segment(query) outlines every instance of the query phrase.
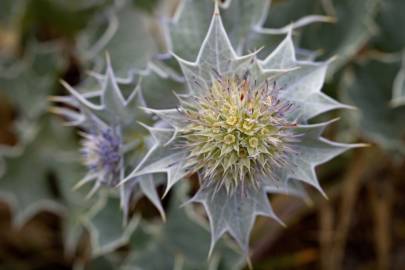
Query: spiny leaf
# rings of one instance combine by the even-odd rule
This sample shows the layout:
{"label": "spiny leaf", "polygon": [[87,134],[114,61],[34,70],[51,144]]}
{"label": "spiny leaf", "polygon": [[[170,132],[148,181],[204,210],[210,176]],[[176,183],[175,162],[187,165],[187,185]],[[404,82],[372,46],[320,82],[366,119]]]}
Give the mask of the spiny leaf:
{"label": "spiny leaf", "polygon": [[172,21],[168,22],[167,26],[169,33],[169,49],[175,53],[188,60],[193,61],[198,52],[203,41],[210,22],[210,16],[213,11],[213,4],[206,1],[186,0],[182,0]]}
{"label": "spiny leaf", "polygon": [[296,145],[298,154],[292,156],[291,158],[296,166],[292,167],[286,177],[288,179],[297,179],[309,184],[316,188],[325,196],[326,195],[321,188],[315,172],[315,167],[328,161],[348,150],[354,148],[364,146],[360,144],[345,144],[333,142],[321,137],[322,132],[330,122],[320,123],[321,124],[305,125],[299,126],[295,132],[302,135],[300,138],[300,142]]}
{"label": "spiny leaf", "polygon": [[62,213],[65,209],[51,189],[50,182],[51,174],[56,173],[55,177],[59,177],[56,168],[63,161],[67,145],[63,147],[59,144],[59,138],[65,138],[67,142],[72,134],[61,134],[60,129],[55,122],[47,122],[46,120],[39,123],[38,133],[32,139],[23,146],[21,153],[13,157],[6,158],[7,171],[2,177],[0,183],[2,197],[9,203],[13,211],[14,220],[15,224],[20,226],[37,213],[42,210],[49,210],[58,213]]}
{"label": "spiny leaf", "polygon": [[[156,47],[151,35],[148,31],[146,15],[138,10],[128,1],[121,1],[121,4],[112,7],[110,11],[106,13],[100,13],[100,16],[95,19],[83,33],[79,42],[79,49],[85,59],[94,60],[99,63],[104,61],[103,53],[108,52],[113,60],[112,66],[116,73],[119,81],[125,82],[129,82],[133,81],[135,74],[140,71],[147,68],[148,61],[151,60],[152,54],[156,52]],[[105,32],[100,35],[100,28]],[[88,38],[89,36],[94,38]]]}
{"label": "spiny leaf", "polygon": [[124,218],[120,209],[120,201],[118,198],[108,197],[108,195],[99,200],[93,207],[85,218],[86,226],[90,231],[92,247],[92,254],[96,256],[110,252],[123,245],[128,242],[132,233],[135,229],[139,221],[135,217],[125,226],[123,223]]}
{"label": "spiny leaf", "polygon": [[[195,216],[191,212],[190,206],[185,206],[181,207],[182,202],[186,199],[187,185],[179,185],[172,195],[168,212],[168,219],[167,223],[156,228],[151,228],[149,232],[147,223],[142,226],[143,232],[135,233],[132,240],[135,247],[142,246],[142,251],[134,252],[124,264],[122,270],[137,269],[151,270],[166,269],[171,269],[176,266],[180,269],[240,269],[241,265],[240,260],[237,253],[228,246],[222,240],[208,262],[206,255],[210,245],[209,232],[197,221]],[[158,256],[159,260],[153,259]],[[198,245],[193,244],[197,241]],[[191,238],[195,240],[190,241]]]}
{"label": "spiny leaf", "polygon": [[405,19],[401,12],[405,7],[405,2],[400,0],[386,0],[384,1],[380,1],[378,7],[378,12],[375,19],[378,29],[378,34],[371,40],[371,44],[375,47],[381,50],[388,52],[396,52],[402,50],[405,46],[405,36],[404,32],[398,25],[405,25]]}
{"label": "spiny leaf", "polygon": [[[337,59],[330,65],[329,75],[334,74],[354,57],[357,53],[377,32],[376,26],[374,22],[374,18],[379,6],[379,0],[363,1],[355,1],[345,0],[343,1],[332,1],[333,14],[336,18],[336,23],[332,24],[318,24],[303,31],[301,40],[298,43],[301,47],[313,50],[321,50],[325,52],[325,57],[330,57],[337,56]],[[319,7],[320,3],[308,3],[307,6],[310,7],[316,5]]]}
{"label": "spiny leaf", "polygon": [[47,97],[53,92],[58,73],[64,64],[60,57],[58,48],[51,45],[33,45],[23,60],[16,62],[11,68],[3,70],[0,75],[0,88],[15,106],[21,114],[22,118],[34,119],[40,116],[47,111]]}
{"label": "spiny leaf", "polygon": [[252,35],[256,27],[260,26],[266,18],[269,8],[270,1],[264,0],[227,0],[222,6],[223,10],[222,15],[225,27],[230,38],[232,44],[236,51],[241,54],[255,48],[248,48],[246,43],[248,39],[252,38]]}
{"label": "spiny leaf", "polygon": [[297,68],[280,75],[276,81],[281,90],[281,96],[295,104],[296,108],[289,117],[293,119],[304,122],[317,115],[330,110],[340,108],[347,108],[348,106],[342,104],[330,98],[321,92],[329,62],[321,63],[317,63],[305,61],[300,61],[296,59],[294,46],[290,32],[284,40],[261,64],[267,69],[282,69],[296,67]]}
{"label": "spiny leaf", "polygon": [[261,215],[273,218],[278,220],[270,205],[265,190],[258,190],[248,186],[244,190],[240,189],[236,190],[233,194],[227,194],[225,187],[215,192],[215,185],[210,185],[212,186],[205,189],[200,189],[196,195],[190,201],[202,203],[210,220],[211,234],[211,238],[210,253],[212,253],[215,244],[224,233],[229,232],[241,247],[245,256],[248,256],[249,248],[249,238],[256,216]]}
{"label": "spiny leaf", "polygon": [[365,135],[382,146],[386,150],[403,155],[405,152],[404,136],[405,132],[403,122],[403,116],[405,112],[405,106],[403,105],[393,108],[389,103],[392,97],[392,83],[399,69],[399,63],[385,63],[370,60],[360,65],[356,65],[353,71],[347,71],[344,79],[347,84],[347,94],[349,98],[360,109],[360,115],[359,124],[362,131]]}

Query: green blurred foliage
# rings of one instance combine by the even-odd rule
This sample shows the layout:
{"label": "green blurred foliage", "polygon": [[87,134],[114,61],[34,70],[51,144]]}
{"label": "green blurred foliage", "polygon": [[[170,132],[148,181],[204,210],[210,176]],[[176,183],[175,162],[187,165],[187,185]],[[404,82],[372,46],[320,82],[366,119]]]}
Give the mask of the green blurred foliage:
{"label": "green blurred foliage", "polygon": [[[184,187],[171,194],[167,224],[162,224],[157,214],[151,214],[153,220],[137,223],[141,212],[154,212],[148,203],[133,211],[136,217],[130,223],[132,227],[123,227],[118,199],[104,194],[86,202],[82,192],[71,189],[84,174],[78,163],[78,139],[69,128],[60,126],[61,121],[48,113],[48,97],[64,93],[58,82],[62,78],[73,84],[81,83],[88,69],[103,70],[106,50],[112,56],[114,69],[122,80],[137,80],[137,72],[150,69],[151,63],[156,64],[161,48],[167,48],[192,61],[204,36],[204,31],[185,33],[180,31],[179,23],[192,28],[207,29],[212,9],[212,0],[188,0],[186,8],[193,9],[189,18],[184,16],[176,22],[170,22],[168,28],[176,39],[170,47],[165,41],[162,17],[171,17],[177,1],[153,0],[133,0],[123,6],[112,0],[0,0],[0,113],[13,117],[0,117],[4,122],[0,126],[11,130],[0,130],[0,197],[10,206],[15,224],[22,226],[41,211],[54,211],[61,219],[64,247],[61,253],[68,253],[77,269],[118,269],[117,264],[128,270],[139,265],[146,269],[172,269],[179,259],[184,265],[179,269],[234,269],[239,256],[226,242],[221,243],[210,262],[212,268],[208,268],[205,255],[209,246],[209,233],[185,208],[178,208],[178,198],[187,198]],[[329,71],[329,80],[324,91],[357,107],[357,111],[349,113],[349,117],[342,115],[344,124],[329,131],[328,136],[338,138],[349,138],[374,144],[373,148],[381,149],[381,159],[403,162],[405,153],[405,104],[392,105],[395,78],[401,78],[397,85],[405,85],[400,74],[402,54],[405,49],[405,15],[405,0],[274,0],[264,27],[281,27],[311,13],[336,17],[336,23],[312,24],[294,32],[294,41],[299,48],[318,51],[319,60],[337,56]],[[225,25],[232,34],[232,43],[246,52],[264,46],[265,53],[282,39],[283,35],[263,36],[239,25],[240,21],[256,23],[261,10],[261,5],[247,9],[223,10]],[[143,78],[141,84],[146,91],[145,99],[154,108],[164,108],[176,103],[172,90],[184,90],[183,82],[174,79],[178,73],[167,63],[159,62],[156,66],[171,72],[152,72]],[[338,160],[338,167],[345,169],[355,162],[355,156]],[[336,174],[333,165],[325,169],[324,175]],[[81,245],[86,239],[92,250],[86,253]],[[116,20],[115,31],[108,33],[112,20]],[[195,45],[185,47],[184,36]],[[250,37],[242,47],[241,37],[245,35]],[[2,145],[9,141],[15,141],[16,145]],[[270,261],[269,265],[277,264],[277,259]],[[101,208],[104,203],[109,207]]]}

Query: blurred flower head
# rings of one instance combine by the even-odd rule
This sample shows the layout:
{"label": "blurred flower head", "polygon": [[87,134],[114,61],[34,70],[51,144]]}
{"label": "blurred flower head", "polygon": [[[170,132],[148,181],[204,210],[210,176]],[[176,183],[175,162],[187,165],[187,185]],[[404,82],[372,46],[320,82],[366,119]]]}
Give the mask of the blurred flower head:
{"label": "blurred flower head", "polygon": [[122,160],[121,149],[121,137],[116,129],[109,127],[93,134],[91,133],[83,133],[82,148],[81,152],[84,164],[88,167],[90,174],[97,175],[97,181],[104,185],[111,187],[115,186],[119,183]]}

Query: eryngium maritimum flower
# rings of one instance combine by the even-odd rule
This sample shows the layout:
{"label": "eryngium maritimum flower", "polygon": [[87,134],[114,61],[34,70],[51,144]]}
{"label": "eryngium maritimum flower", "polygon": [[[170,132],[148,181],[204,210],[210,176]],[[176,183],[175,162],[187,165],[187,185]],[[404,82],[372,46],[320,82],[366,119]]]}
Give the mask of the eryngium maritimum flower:
{"label": "eryngium maritimum flower", "polygon": [[98,182],[109,187],[114,187],[119,183],[121,175],[122,161],[121,145],[122,145],[121,137],[118,132],[118,131],[112,128],[107,128],[95,134],[89,134],[83,133],[82,150],[83,162],[88,167],[90,174],[96,175]]}
{"label": "eryngium maritimum flower", "polygon": [[179,96],[180,103],[177,109],[159,110],[144,108],[148,112],[157,115],[168,124],[153,127],[145,126],[150,132],[156,144],[124,181],[142,175],[162,172],[167,174],[167,183],[166,192],[178,181],[185,178],[192,173],[197,172],[200,182],[200,188],[190,201],[200,203],[204,206],[209,219],[212,239],[210,253],[219,238],[227,231],[237,242],[247,257],[248,251],[249,235],[257,215],[278,219],[274,213],[268,199],[268,193],[283,193],[305,196],[303,182],[310,184],[324,194],[315,173],[315,167],[329,160],[355,145],[349,145],[332,142],[321,137],[321,133],[330,122],[308,125],[307,121],[314,116],[330,110],[346,106],[328,97],[320,91],[322,87],[329,62],[314,62],[297,60],[290,32],[282,43],[264,60],[257,59],[257,53],[240,56],[234,50],[228,37],[216,6],[209,29],[195,62],[190,62],[176,56],[184,75],[190,93]]}
{"label": "eryngium maritimum flower", "polygon": [[184,146],[189,151],[187,164],[192,172],[200,172],[204,185],[215,184],[218,190],[223,184],[227,191],[233,191],[240,185],[252,185],[256,188],[260,188],[259,175],[263,176],[276,177],[273,173],[274,167],[293,166],[288,158],[287,154],[294,152],[291,143],[298,140],[291,130],[295,124],[283,118],[286,113],[291,110],[292,104],[278,99],[278,90],[275,84],[270,85],[267,81],[259,86],[254,85],[249,82],[249,76],[245,76],[244,80],[238,77],[224,78],[219,78],[213,82],[205,95],[181,99],[180,111],[185,115],[189,123],[180,131],[185,140]]}

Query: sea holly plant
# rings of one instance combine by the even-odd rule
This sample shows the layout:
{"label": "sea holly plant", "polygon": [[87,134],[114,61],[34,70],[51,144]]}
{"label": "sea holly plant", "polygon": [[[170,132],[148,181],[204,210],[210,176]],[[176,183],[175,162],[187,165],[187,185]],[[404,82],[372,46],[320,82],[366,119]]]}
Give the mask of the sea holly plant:
{"label": "sea holly plant", "polygon": [[145,125],[155,140],[155,144],[144,158],[124,180],[122,185],[136,177],[157,173],[167,173],[166,193],[180,180],[185,181],[190,174],[197,174],[199,179],[199,188],[196,194],[187,202],[203,204],[209,219],[211,234],[210,254],[221,236],[228,232],[236,241],[246,257],[249,252],[249,238],[256,216],[260,215],[273,218],[281,222],[273,211],[268,198],[268,193],[287,193],[305,195],[302,183],[306,183],[314,187],[324,194],[316,176],[315,167],[351,148],[358,146],[333,142],[321,137],[321,133],[330,122],[315,124],[307,124],[308,120],[324,112],[334,109],[348,107],[326,96],[321,91],[327,67],[330,62],[316,62],[300,61],[296,60],[291,29],[285,39],[264,61],[257,58],[257,52],[246,55],[238,55],[232,46],[221,19],[217,4],[207,33],[195,61],[190,62],[175,55],[184,75],[188,88],[188,93],[178,96],[179,108],[163,110],[144,108],[146,112],[156,115],[167,125],[158,128]]}
{"label": "sea holly plant", "polygon": [[[338,108],[350,108],[321,93],[326,76],[328,94],[345,98],[357,108],[358,118],[349,110],[350,118],[327,132],[331,138],[366,139],[388,153],[371,161],[385,161],[371,171],[388,171],[388,188],[401,168],[405,152],[403,116],[405,112],[405,41],[399,16],[405,2],[400,0],[338,1],[295,0],[283,1],[257,0],[192,0],[160,1],[134,0],[50,1],[5,0],[0,12],[0,199],[8,204],[15,229],[28,228],[42,219],[40,212],[50,211],[57,215],[63,237],[63,253],[80,269],[239,269],[249,262],[250,248],[257,266],[272,264],[279,256],[263,258],[264,252],[280,243],[258,239],[262,232],[274,235],[278,230],[263,231],[263,225],[271,218],[282,224],[296,214],[289,212],[284,221],[284,214],[296,201],[272,197],[278,193],[296,196],[309,200],[308,190],[312,187],[325,196],[315,172],[316,167],[356,145],[336,143],[322,137],[323,131],[332,123],[324,113]],[[324,169],[327,176],[340,177],[341,173],[330,173],[329,169],[345,168],[353,159],[340,159]],[[48,113],[49,104],[48,95],[55,106],[50,110],[63,118],[66,125],[76,128],[60,128],[60,121]],[[70,95],[60,96],[59,78]],[[82,244],[91,245],[90,257],[83,254]],[[257,216],[265,216],[266,221],[254,227]],[[330,179],[329,184],[339,187],[342,182]],[[79,81],[90,68],[87,80]],[[174,15],[169,20],[161,19],[167,14]],[[145,12],[145,5],[152,8]]]}
{"label": "sea holly plant", "polygon": [[[62,80],[63,86],[70,92],[70,96],[51,97],[53,101],[62,105],[53,107],[51,111],[64,117],[67,125],[77,126],[81,129],[80,134],[82,138],[81,143],[81,150],[82,162],[88,169],[87,174],[77,183],[76,188],[86,185],[92,184],[92,188],[88,194],[88,198],[95,194],[98,190],[103,189],[112,192],[118,191],[125,217],[128,217],[129,206],[132,200],[136,200],[142,194],[146,195],[159,211],[164,219],[164,212],[155,187],[156,181],[150,176],[137,177],[132,179],[118,189],[115,187],[124,180],[125,171],[128,165],[136,163],[151,143],[147,133],[138,122],[150,123],[151,119],[146,113],[138,108],[145,105],[140,86],[140,81],[134,84],[120,85],[117,81],[108,56],[107,57],[107,65],[105,74],[94,74],[99,90],[93,91],[77,90]],[[122,88],[129,89],[123,92]]]}

